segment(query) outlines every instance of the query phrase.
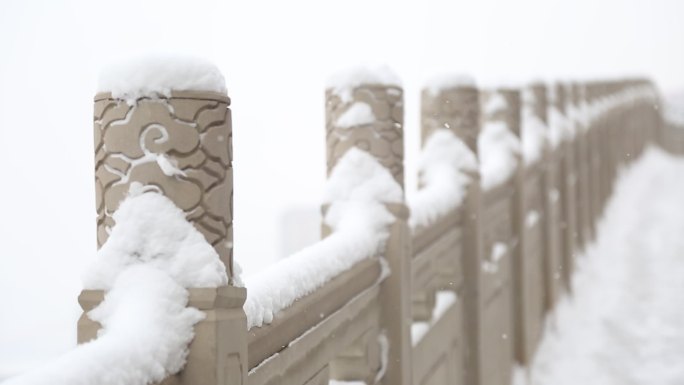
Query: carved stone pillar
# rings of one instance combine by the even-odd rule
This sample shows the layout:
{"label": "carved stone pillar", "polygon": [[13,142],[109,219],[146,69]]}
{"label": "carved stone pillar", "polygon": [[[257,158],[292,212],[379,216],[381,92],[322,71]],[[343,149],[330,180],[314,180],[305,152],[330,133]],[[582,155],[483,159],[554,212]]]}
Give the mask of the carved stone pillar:
{"label": "carved stone pillar", "polygon": [[[215,249],[228,270],[231,284],[235,284],[232,260],[232,200],[233,196],[230,100],[227,95],[210,92],[183,91],[171,93],[170,97],[156,99],[142,98],[130,104],[107,93],[96,95],[94,112],[96,201],[98,214],[97,225],[98,247],[106,242],[111,228],[115,225],[112,216],[126,196],[132,185],[136,184],[143,189],[162,193],[186,213],[186,217]],[[216,288],[188,288],[190,306],[200,309],[207,316],[195,325],[193,340],[190,345],[186,365],[181,372],[164,380],[161,384],[229,385],[245,384],[247,379],[247,326],[243,306],[246,296],[246,289],[229,285]],[[86,313],[103,300],[104,294],[102,290],[84,290],[78,298],[84,311],[78,323],[78,336],[79,344],[95,337],[100,325],[90,320]]]}
{"label": "carved stone pillar", "polygon": [[566,107],[568,96],[566,92],[566,88],[565,84],[561,83],[557,83],[553,85],[554,89],[555,98],[552,102],[554,107],[563,115],[567,115]]}
{"label": "carved stone pillar", "polygon": [[444,128],[450,130],[466,144],[477,155],[477,140],[480,124],[480,110],[479,91],[474,87],[453,87],[444,89],[437,93],[427,90],[422,90],[421,119],[421,135],[423,144],[436,129]]}
{"label": "carved stone pillar", "polygon": [[[330,89],[326,90],[326,114],[327,166],[329,174],[343,155],[352,147],[356,147],[370,154],[391,173],[396,181],[403,189],[404,185],[403,114],[403,90],[398,86],[378,84],[362,84],[347,90],[345,97]],[[382,384],[410,385],[412,378],[411,354],[412,348],[410,337],[411,319],[411,236],[408,226],[408,210],[403,202],[385,204],[395,217],[395,222],[389,228],[390,235],[387,241],[384,256],[392,273],[381,283],[381,327],[389,342],[389,348],[386,372],[382,380]],[[348,363],[339,362],[331,364],[333,375],[348,379],[354,376],[364,376],[348,368]],[[347,357],[340,357],[341,360],[349,361]],[[374,354],[372,349],[368,349],[369,354]],[[360,362],[365,360],[355,359],[354,362]],[[355,347],[350,346],[350,353]],[[368,378],[357,378],[364,381]],[[369,357],[368,362],[374,361]]]}
{"label": "carved stone pillar", "polygon": [[[463,348],[466,384],[480,384],[482,375],[483,352],[481,346],[483,329],[482,324],[482,311],[484,307],[481,296],[481,260],[483,244],[482,231],[482,213],[480,179],[478,170],[462,170],[471,176],[472,180],[468,185],[462,206],[462,247],[461,260],[454,263],[461,263],[463,274],[464,335],[465,341]],[[474,86],[461,85],[442,89],[437,92],[427,89],[422,90],[421,117],[421,133],[423,144],[437,129],[447,129],[453,132],[456,137],[463,141],[477,157],[478,151],[477,141],[480,130],[480,91]]]}
{"label": "carved stone pillar", "polygon": [[[326,92],[326,128],[327,150],[327,170],[329,175],[339,159],[350,147],[356,147],[367,152],[375,157],[377,161],[386,167],[391,173],[399,185],[404,186],[404,171],[403,160],[404,156],[403,139],[403,91],[400,87],[387,85],[373,84],[365,84],[351,89],[351,98],[344,98],[329,89]],[[347,114],[355,110],[362,110],[366,118],[357,122],[347,119]]]}
{"label": "carved stone pillar", "polygon": [[493,97],[501,97],[506,102],[504,107],[489,111],[484,111],[483,116],[483,120],[490,122],[500,121],[506,124],[509,129],[519,138],[521,134],[520,128],[521,126],[521,100],[520,91],[515,89],[503,88],[498,89],[483,93],[483,105],[487,105]]}
{"label": "carved stone pillar", "polygon": [[548,125],[548,97],[547,88],[545,84],[541,83],[535,83],[530,86],[530,89],[533,96],[532,99],[532,110],[536,117],[542,122],[546,125]]}
{"label": "carved stone pillar", "polygon": [[184,91],[174,92],[170,98],[153,99],[143,98],[131,105],[106,93],[96,94],[94,113],[96,201],[98,215],[97,224],[98,248],[107,241],[110,229],[114,226],[112,215],[126,196],[132,184],[137,183],[164,194],[186,213],[186,217],[205,237],[213,246],[228,269],[229,277],[233,277],[232,262],[232,202],[233,192],[232,169],[232,133],[230,103],[228,96],[211,92]]}

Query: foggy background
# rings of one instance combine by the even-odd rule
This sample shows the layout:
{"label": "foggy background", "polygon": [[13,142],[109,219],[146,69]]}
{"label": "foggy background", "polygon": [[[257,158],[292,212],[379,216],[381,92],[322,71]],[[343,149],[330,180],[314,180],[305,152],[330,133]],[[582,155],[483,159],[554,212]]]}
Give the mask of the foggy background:
{"label": "foggy background", "polygon": [[247,275],[318,238],[318,205],[325,176],[324,109],[323,92],[327,76],[346,65],[383,62],[389,64],[403,80],[406,100],[406,134],[407,190],[416,183],[414,162],[419,146],[419,88],[425,78],[437,72],[452,71],[470,74],[485,85],[523,81],[649,75],[666,94],[684,88],[684,3],[678,0],[484,1],[302,1],[129,1],[0,1],[0,322],[0,378],[36,365],[75,345],[76,321],[80,313],[76,298],[81,288],[80,272],[96,250],[93,162],[92,103],[99,68],[113,59],[150,52],[187,53],[209,58],[223,71],[233,103],[235,202],[235,257]]}

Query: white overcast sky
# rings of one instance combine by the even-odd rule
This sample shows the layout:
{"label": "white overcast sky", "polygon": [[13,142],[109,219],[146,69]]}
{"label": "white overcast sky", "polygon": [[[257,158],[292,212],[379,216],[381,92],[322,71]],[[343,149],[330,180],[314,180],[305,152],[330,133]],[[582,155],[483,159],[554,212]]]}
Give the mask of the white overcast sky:
{"label": "white overcast sky", "polygon": [[310,239],[317,225],[310,215],[317,208],[324,176],[324,79],[337,68],[362,62],[386,62],[404,79],[406,93],[407,183],[415,184],[413,161],[418,148],[418,90],[423,79],[438,70],[470,73],[483,82],[581,78],[638,74],[652,77],[664,91],[684,88],[684,2],[677,0],[525,0],[511,1],[433,0],[406,2],[396,0],[288,1],[233,0],[153,1],[16,1],[0,0],[0,271],[0,376],[33,365],[74,345],[80,270],[95,250],[95,224],[92,143],[92,98],[99,68],[113,58],[152,52],[188,53],[209,58],[224,72],[233,102],[235,174],[235,257],[250,273],[283,255],[282,218],[293,208],[307,217],[301,239]]}

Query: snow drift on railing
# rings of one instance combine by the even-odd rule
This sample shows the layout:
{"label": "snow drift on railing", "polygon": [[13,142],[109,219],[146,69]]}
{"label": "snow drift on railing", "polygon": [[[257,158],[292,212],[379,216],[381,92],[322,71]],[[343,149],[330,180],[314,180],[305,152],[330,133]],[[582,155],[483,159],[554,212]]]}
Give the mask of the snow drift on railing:
{"label": "snow drift on railing", "polygon": [[382,203],[402,203],[403,192],[390,173],[369,154],[357,148],[351,148],[342,156],[333,170],[327,183],[324,202],[330,204],[324,219],[325,223],[332,228],[333,232],[330,236],[251,276],[246,277],[247,299],[244,307],[247,317],[248,328],[269,324],[277,313],[293,304],[297,300],[311,293],[361,260],[377,255],[382,249],[389,234],[388,227],[395,219],[387,210]]}
{"label": "snow drift on railing", "polygon": [[129,104],[133,104],[137,99],[144,97],[156,98],[160,96],[169,97],[172,91],[211,91],[225,94],[227,92],[223,75],[213,64],[203,59],[190,56],[170,55],[151,55],[116,63],[104,69],[100,75],[96,92],[111,92],[112,97],[126,100]]}
{"label": "snow drift on railing", "polygon": [[7,385],[52,384],[144,385],[158,382],[182,369],[185,363],[188,346],[194,336],[193,325],[205,317],[201,311],[187,307],[188,293],[185,287],[214,287],[227,284],[226,270],[218,255],[199,232],[186,220],[182,211],[163,195],[155,192],[144,192],[143,188],[134,188],[130,195],[113,215],[115,225],[109,238],[84,276],[85,287],[108,289],[103,302],[88,313],[88,317],[102,325],[97,339],[81,345],[40,369],[9,380]]}
{"label": "snow drift on railing", "polygon": [[525,164],[532,164],[541,159],[547,138],[547,126],[534,112],[533,108],[534,96],[532,89],[527,87],[522,92],[521,136],[521,141],[522,153]]}
{"label": "snow drift on railing", "polygon": [[[482,188],[486,190],[494,187],[503,183],[510,178],[517,168],[520,151],[520,141],[516,135],[511,131],[506,123],[502,121],[488,121],[483,124],[482,131],[478,137],[478,147],[480,164],[481,184]],[[484,111],[485,116],[493,115],[498,110],[507,108],[507,103],[504,97],[498,94],[494,94],[490,99],[485,106]]]}
{"label": "snow drift on railing", "polygon": [[465,172],[477,170],[477,161],[475,156],[465,143],[461,140],[451,131],[447,129],[436,129],[427,140],[419,158],[419,174],[421,189],[408,197],[411,214],[409,221],[411,227],[427,226],[461,204],[465,195],[465,191],[469,178]]}
{"label": "snow drift on railing", "polygon": [[8,380],[4,385],[92,385],[143,385],[159,382],[171,374],[178,372],[185,364],[188,343],[194,338],[193,325],[204,317],[200,311],[187,307],[188,292],[165,273],[149,265],[136,265],[128,268],[118,276],[112,290],[108,292],[103,303],[88,314],[90,318],[102,324],[103,328],[96,340],[80,345],[64,355],[37,370]]}

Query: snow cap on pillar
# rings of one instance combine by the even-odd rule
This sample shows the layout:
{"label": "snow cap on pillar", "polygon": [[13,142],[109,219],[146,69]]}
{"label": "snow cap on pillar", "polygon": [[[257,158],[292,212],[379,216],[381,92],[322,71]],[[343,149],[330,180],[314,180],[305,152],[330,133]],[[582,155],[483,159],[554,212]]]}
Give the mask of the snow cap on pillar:
{"label": "snow cap on pillar", "polygon": [[186,56],[159,55],[138,58],[111,66],[101,73],[94,108],[95,160],[98,247],[105,242],[114,223],[112,216],[133,185],[162,193],[184,212],[186,217],[214,248],[233,276],[232,252],[233,248],[232,215],[233,180],[232,175],[232,130],[230,104],[223,76],[215,66],[205,60]]}

